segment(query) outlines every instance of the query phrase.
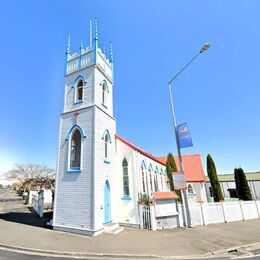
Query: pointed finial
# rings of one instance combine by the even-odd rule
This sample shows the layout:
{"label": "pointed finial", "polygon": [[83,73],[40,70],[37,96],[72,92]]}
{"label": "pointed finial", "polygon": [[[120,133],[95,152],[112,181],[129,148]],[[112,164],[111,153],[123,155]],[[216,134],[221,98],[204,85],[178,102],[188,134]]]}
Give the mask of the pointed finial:
{"label": "pointed finial", "polygon": [[97,41],[98,41],[98,24],[97,17],[95,17],[95,27],[94,40]]}
{"label": "pointed finial", "polygon": [[90,20],[89,26],[90,32],[90,36],[89,40],[90,42],[89,47],[92,47],[92,20]]}
{"label": "pointed finial", "polygon": [[107,47],[103,46],[103,51],[105,58],[106,56],[106,48]]}
{"label": "pointed finial", "polygon": [[113,58],[113,54],[112,41],[110,41],[110,62],[112,63],[114,61]]}
{"label": "pointed finial", "polygon": [[70,33],[68,37],[67,49],[66,54],[70,54],[70,48],[71,40]]}
{"label": "pointed finial", "polygon": [[83,42],[81,40],[80,47],[80,56],[82,54],[83,50]]}

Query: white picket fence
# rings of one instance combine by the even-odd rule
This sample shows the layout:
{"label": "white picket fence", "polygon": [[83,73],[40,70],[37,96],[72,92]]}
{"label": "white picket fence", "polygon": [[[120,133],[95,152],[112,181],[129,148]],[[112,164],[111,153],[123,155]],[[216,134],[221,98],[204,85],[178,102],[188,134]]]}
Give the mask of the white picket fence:
{"label": "white picket fence", "polygon": [[[204,203],[190,203],[189,206],[191,221],[192,226],[208,225],[209,224],[226,223],[236,221],[245,221],[251,219],[255,219],[260,218],[260,201],[234,201],[232,202]],[[155,212],[155,206],[153,205],[147,206],[143,205],[139,205],[139,210],[140,228],[145,229],[150,229],[154,231],[159,229],[170,228],[182,227],[186,224],[184,223],[183,210],[183,206],[179,203],[178,209],[178,213],[174,215],[165,216],[159,219]]]}
{"label": "white picket fence", "polygon": [[42,190],[41,192],[35,191],[31,191],[29,195],[29,203],[37,214],[41,217],[43,217],[43,216],[45,205],[51,204],[53,203],[52,192],[51,190]]}
{"label": "white picket fence", "polygon": [[192,226],[204,225],[220,223],[226,223],[236,221],[241,221],[251,219],[255,219],[260,218],[260,201],[233,201],[235,202],[230,202],[208,203],[190,203],[189,206]]}
{"label": "white picket fence", "polygon": [[41,195],[41,197],[37,194],[33,194],[32,197],[32,204],[31,204],[35,212],[41,217],[43,217],[44,205],[44,199]]}

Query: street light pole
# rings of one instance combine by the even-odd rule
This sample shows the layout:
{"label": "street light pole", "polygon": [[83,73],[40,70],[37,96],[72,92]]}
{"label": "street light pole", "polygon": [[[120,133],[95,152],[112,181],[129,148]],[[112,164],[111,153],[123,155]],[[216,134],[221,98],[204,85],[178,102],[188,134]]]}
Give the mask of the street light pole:
{"label": "street light pole", "polygon": [[[192,62],[210,47],[210,44],[205,44],[201,49],[199,53],[198,53],[184,66],[180,69],[180,71],[175,74],[173,78],[169,81],[168,85],[169,89],[169,93],[171,108],[173,125],[174,127],[174,132],[176,141],[177,153],[178,151],[179,167],[181,172],[184,172],[183,162],[182,160],[181,151],[178,139],[177,126],[175,113],[172,95],[171,84]],[[182,194],[184,206],[184,212],[186,227],[191,227],[191,221],[188,200],[187,190],[181,190]]]}

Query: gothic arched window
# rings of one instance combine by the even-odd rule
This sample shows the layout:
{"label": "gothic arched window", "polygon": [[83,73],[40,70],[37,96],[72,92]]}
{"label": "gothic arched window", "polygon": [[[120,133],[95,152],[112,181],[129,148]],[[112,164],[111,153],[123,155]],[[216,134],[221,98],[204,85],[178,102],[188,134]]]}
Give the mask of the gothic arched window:
{"label": "gothic arched window", "polygon": [[79,130],[77,128],[73,133],[71,137],[70,150],[70,167],[68,168],[72,169],[79,170],[81,165],[81,134]]}
{"label": "gothic arched window", "polygon": [[77,100],[75,101],[81,101],[83,98],[83,81],[80,79],[77,84],[76,95]]}
{"label": "gothic arched window", "polygon": [[156,168],[154,176],[154,181],[155,191],[156,191],[160,190],[158,188],[158,169]]}
{"label": "gothic arched window", "polygon": [[146,192],[145,185],[145,176],[144,169],[143,165],[141,165],[141,169],[142,179],[142,187],[144,194]]}
{"label": "gothic arched window", "polygon": [[129,182],[128,167],[128,163],[126,159],[124,157],[123,163],[122,161],[123,175],[123,192],[124,196],[127,196],[125,197],[129,196],[130,192],[129,194]]}
{"label": "gothic arched window", "polygon": [[105,82],[103,82],[102,87],[102,104],[106,105],[106,95],[107,87]]}
{"label": "gothic arched window", "polygon": [[106,160],[109,156],[109,140],[108,133],[106,133],[105,136],[104,140],[105,142],[105,158]]}
{"label": "gothic arched window", "polygon": [[150,186],[150,190],[152,193],[153,189],[153,184],[152,175],[151,168],[148,169],[149,174]]}
{"label": "gothic arched window", "polygon": [[160,177],[161,175],[161,190],[164,190],[164,180],[162,172],[161,171]]}
{"label": "gothic arched window", "polygon": [[188,188],[188,192],[189,194],[193,194],[194,193],[193,188],[189,183]]}

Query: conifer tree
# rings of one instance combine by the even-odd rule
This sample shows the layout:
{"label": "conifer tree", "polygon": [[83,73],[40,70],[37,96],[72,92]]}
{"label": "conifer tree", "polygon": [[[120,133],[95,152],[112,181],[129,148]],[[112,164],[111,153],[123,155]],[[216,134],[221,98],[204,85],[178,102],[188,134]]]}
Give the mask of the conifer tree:
{"label": "conifer tree", "polygon": [[242,168],[235,168],[234,171],[234,175],[236,186],[238,197],[241,200],[252,200],[252,195],[249,187],[248,182],[246,178],[246,176]]}
{"label": "conifer tree", "polygon": [[223,195],[218,178],[218,177],[215,164],[210,154],[208,154],[207,157],[207,170],[208,176],[210,180],[212,193],[213,197],[215,202],[223,201],[224,199]]}
{"label": "conifer tree", "polygon": [[168,180],[169,180],[170,188],[171,191],[175,191],[177,194],[179,197],[179,201],[182,202],[181,191],[179,190],[176,191],[174,189],[174,185],[172,175],[173,172],[177,172],[177,167],[173,156],[172,153],[169,153],[167,157],[166,165],[166,169]]}

